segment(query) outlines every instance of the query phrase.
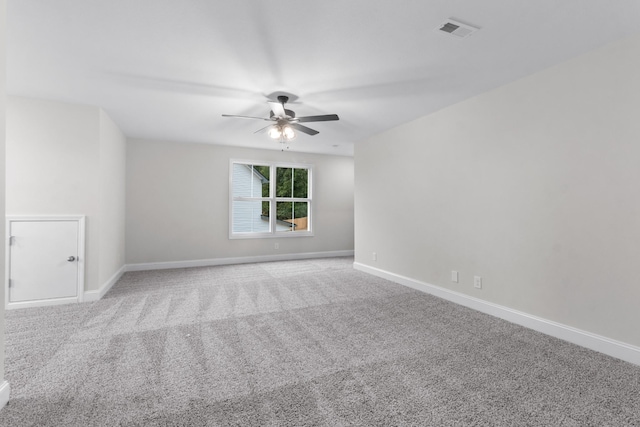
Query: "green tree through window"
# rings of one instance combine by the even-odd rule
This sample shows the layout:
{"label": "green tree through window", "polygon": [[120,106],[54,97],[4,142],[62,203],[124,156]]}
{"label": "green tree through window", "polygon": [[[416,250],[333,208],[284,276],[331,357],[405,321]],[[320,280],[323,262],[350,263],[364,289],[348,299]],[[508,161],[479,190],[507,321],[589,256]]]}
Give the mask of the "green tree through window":
{"label": "green tree through window", "polygon": [[[284,168],[278,167],[276,170],[276,197],[297,198],[307,199],[308,195],[308,170],[296,168]],[[308,204],[305,202],[279,202],[277,205],[277,211],[276,215],[278,220],[287,220],[295,218],[303,218],[308,216]]]}

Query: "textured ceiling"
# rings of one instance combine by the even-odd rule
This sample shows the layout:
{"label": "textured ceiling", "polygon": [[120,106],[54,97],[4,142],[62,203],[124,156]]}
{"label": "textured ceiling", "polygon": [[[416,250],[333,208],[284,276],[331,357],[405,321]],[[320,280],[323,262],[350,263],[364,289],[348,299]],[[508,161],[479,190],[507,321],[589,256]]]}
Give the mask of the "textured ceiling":
{"label": "textured ceiling", "polygon": [[[369,136],[525,76],[618,39],[640,32],[640,0],[405,0],[401,1],[341,0],[189,0],[7,0],[8,35],[7,86],[10,94],[101,106],[129,137],[280,149],[279,145],[264,134],[254,134],[265,122],[220,117],[222,113],[267,117],[270,111],[266,101],[281,93],[291,94],[296,103],[288,105],[300,116],[334,113],[341,117],[339,122],[308,123],[321,133],[315,136],[301,135],[289,146],[296,151],[351,155],[355,144]],[[434,30],[449,17],[482,29],[462,40]]]}

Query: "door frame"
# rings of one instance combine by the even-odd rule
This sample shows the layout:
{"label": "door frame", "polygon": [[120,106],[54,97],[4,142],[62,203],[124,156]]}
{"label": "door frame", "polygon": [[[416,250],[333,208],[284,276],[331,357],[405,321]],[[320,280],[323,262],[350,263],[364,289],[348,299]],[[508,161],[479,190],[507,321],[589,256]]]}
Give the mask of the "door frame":
{"label": "door frame", "polygon": [[[85,215],[9,215],[6,216],[5,267],[5,309],[13,309],[31,307],[56,305],[83,301],[85,276]],[[11,264],[11,222],[24,222],[32,221],[36,222],[47,221],[74,221],[78,222],[78,250],[77,263],[78,267],[77,286],[77,295],[74,297],[68,297],[42,300],[24,301],[11,303],[9,300],[9,280],[11,276],[10,268]]]}

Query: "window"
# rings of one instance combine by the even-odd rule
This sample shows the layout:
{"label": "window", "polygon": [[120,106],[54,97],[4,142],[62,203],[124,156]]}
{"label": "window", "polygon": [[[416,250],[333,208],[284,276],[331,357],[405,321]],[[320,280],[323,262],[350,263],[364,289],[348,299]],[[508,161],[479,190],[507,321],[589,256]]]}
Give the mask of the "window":
{"label": "window", "polygon": [[298,164],[286,164],[262,162],[232,161],[230,169],[230,238],[244,238],[310,236],[312,232],[311,166]]}

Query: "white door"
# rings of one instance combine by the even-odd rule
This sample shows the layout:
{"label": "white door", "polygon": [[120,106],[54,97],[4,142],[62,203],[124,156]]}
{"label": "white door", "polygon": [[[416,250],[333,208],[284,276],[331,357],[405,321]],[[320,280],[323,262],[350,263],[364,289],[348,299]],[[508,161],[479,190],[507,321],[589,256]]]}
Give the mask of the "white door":
{"label": "white door", "polygon": [[9,276],[8,303],[75,297],[78,297],[79,263],[79,250],[80,220],[10,220],[9,225]]}

